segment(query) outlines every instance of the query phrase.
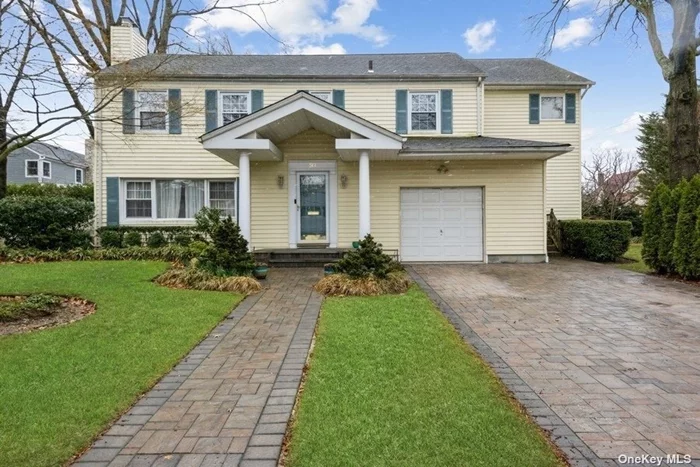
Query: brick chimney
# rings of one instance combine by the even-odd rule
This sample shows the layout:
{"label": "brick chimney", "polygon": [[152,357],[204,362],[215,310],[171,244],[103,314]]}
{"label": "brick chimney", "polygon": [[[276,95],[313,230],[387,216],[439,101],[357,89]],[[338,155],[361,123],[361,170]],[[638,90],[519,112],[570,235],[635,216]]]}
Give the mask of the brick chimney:
{"label": "brick chimney", "polygon": [[147,45],[146,41],[141,35],[136,24],[129,17],[120,17],[116,25],[112,25],[110,29],[111,57],[111,65],[115,65],[129,60],[147,55]]}

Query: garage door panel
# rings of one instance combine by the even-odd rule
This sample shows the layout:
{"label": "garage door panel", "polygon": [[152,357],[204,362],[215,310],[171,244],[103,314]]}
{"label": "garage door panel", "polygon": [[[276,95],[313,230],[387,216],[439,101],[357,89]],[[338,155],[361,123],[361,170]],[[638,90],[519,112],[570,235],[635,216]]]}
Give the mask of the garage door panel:
{"label": "garage door panel", "polygon": [[482,190],[478,188],[414,188],[401,190],[401,258],[406,261],[483,261],[483,233]]}

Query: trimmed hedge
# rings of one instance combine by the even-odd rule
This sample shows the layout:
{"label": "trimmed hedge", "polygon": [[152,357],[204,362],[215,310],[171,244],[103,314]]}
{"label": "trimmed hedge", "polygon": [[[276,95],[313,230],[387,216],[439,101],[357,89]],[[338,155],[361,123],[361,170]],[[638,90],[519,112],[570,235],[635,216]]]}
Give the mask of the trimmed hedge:
{"label": "trimmed hedge", "polygon": [[62,186],[51,184],[34,184],[16,185],[8,184],[6,196],[48,196],[52,197],[57,196],[62,196],[79,199],[86,201],[93,201],[94,197],[94,188],[92,184],[82,185],[74,185]]}
{"label": "trimmed hedge", "polygon": [[632,225],[629,221],[589,220],[560,220],[563,253],[568,256],[601,262],[609,262],[614,261],[625,253],[630,246]]}
{"label": "trimmed hedge", "polygon": [[113,260],[151,260],[186,263],[198,256],[199,251],[179,246],[170,245],[162,248],[135,247],[123,248],[111,248],[95,249],[81,248],[62,251],[46,251],[34,249],[16,249],[5,247],[0,247],[0,262],[27,263],[70,261]]}
{"label": "trimmed hedge", "polygon": [[646,264],[654,269],[659,273],[676,273],[685,279],[693,280],[700,279],[700,174],[689,181],[684,180],[671,191],[666,185],[662,184],[652,193],[645,212],[643,257]]}
{"label": "trimmed hedge", "polygon": [[118,248],[124,246],[134,246],[137,234],[143,243],[153,248],[158,248],[170,244],[174,244],[182,246],[186,246],[195,240],[203,240],[203,236],[196,227],[182,226],[108,226],[97,229],[97,236],[99,237],[101,246]]}
{"label": "trimmed hedge", "polygon": [[94,214],[94,204],[90,201],[63,196],[10,196],[0,200],[0,238],[4,239],[6,245],[15,248],[33,248],[43,250],[62,250],[92,246],[92,238],[88,231]]}

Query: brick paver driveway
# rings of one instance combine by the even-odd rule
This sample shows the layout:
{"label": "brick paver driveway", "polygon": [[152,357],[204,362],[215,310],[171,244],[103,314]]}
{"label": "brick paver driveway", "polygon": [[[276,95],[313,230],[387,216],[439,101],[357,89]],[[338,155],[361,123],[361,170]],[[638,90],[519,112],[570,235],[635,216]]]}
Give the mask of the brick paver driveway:
{"label": "brick paver driveway", "polygon": [[[593,263],[560,259],[546,265],[423,265],[412,267],[412,274],[430,293],[430,287],[444,302],[441,308],[454,319],[461,319],[477,335],[476,340],[485,344],[479,351],[492,351],[510,367],[502,370],[495,365],[499,375],[512,369],[516,375],[509,379],[524,387],[509,385],[537,419],[556,434],[565,435],[572,430],[586,444],[578,451],[592,451],[601,459],[616,459],[619,455],[685,453],[700,459],[700,288]],[[558,427],[547,417],[552,411],[566,425]],[[528,404],[530,388],[540,397]]]}

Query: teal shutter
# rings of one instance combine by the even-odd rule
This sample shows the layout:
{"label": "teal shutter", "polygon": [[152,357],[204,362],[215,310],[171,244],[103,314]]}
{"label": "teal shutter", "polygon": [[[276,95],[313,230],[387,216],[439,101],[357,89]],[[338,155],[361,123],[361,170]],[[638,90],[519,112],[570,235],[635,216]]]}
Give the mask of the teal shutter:
{"label": "teal shutter", "polygon": [[404,134],[408,133],[408,113],[407,109],[408,101],[408,90],[396,90],[396,134]]}
{"label": "teal shutter", "polygon": [[251,90],[251,108],[252,112],[258,111],[263,108],[263,90]]}
{"label": "teal shutter", "polygon": [[540,94],[529,94],[529,124],[540,124]]}
{"label": "teal shutter", "polygon": [[111,226],[119,224],[119,179],[116,177],[107,177],[106,181],[107,213],[107,225]]}
{"label": "teal shutter", "polygon": [[214,90],[205,90],[205,131],[208,132],[213,130],[218,127],[218,91]]}
{"label": "teal shutter", "polygon": [[572,93],[567,93],[565,96],[565,123],[576,123],[576,95]]}
{"label": "teal shutter", "polygon": [[334,105],[340,108],[344,109],[345,107],[345,91],[343,90],[334,89],[332,92],[332,101]]}
{"label": "teal shutter", "polygon": [[124,89],[122,92],[122,130],[123,134],[135,134],[135,91],[132,89]]}
{"label": "teal shutter", "polygon": [[452,89],[444,89],[440,91],[441,107],[441,134],[453,134],[453,118]]}
{"label": "teal shutter", "polygon": [[181,134],[182,131],[181,126],[181,93],[180,89],[168,89],[168,110],[169,108],[168,118],[169,134]]}

